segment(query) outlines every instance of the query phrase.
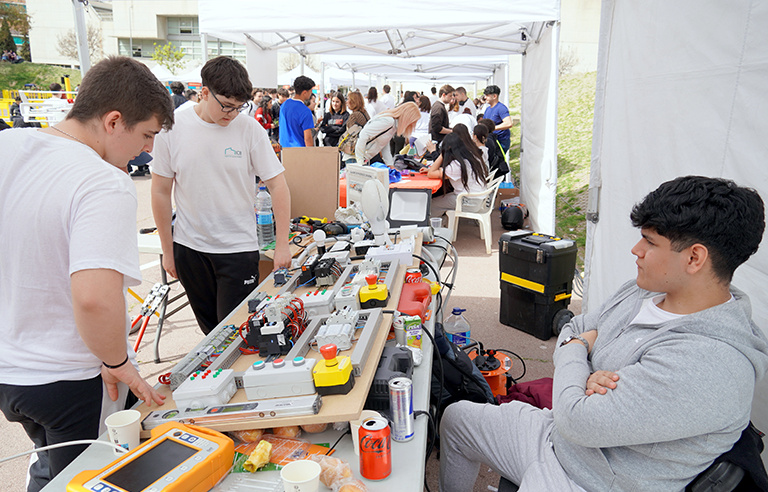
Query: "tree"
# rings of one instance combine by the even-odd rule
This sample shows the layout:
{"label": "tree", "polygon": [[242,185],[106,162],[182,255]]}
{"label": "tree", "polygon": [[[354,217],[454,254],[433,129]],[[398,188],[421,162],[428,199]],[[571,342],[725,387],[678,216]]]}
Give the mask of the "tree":
{"label": "tree", "polygon": [[23,6],[18,4],[2,3],[0,5],[0,18],[8,22],[10,29],[14,30],[22,36],[26,38],[28,36],[30,27],[30,17],[26,12]]}
{"label": "tree", "polygon": [[2,22],[2,26],[0,28],[0,50],[5,51],[11,51],[15,52],[17,48],[15,42],[11,33],[9,24],[7,20],[3,18]]}
{"label": "tree", "polygon": [[[0,17],[4,23],[7,22],[10,31],[14,31],[24,39],[24,43],[19,51],[19,55],[25,59],[30,61],[30,56],[28,40],[31,18],[26,12],[26,10],[22,5],[7,3],[0,3]],[[5,36],[3,30],[0,35]],[[14,42],[14,51],[16,50]]]}
{"label": "tree", "polygon": [[161,46],[154,42],[155,49],[150,59],[157,61],[158,64],[168,69],[174,75],[178,74],[186,65],[186,60],[183,60],[185,53],[183,48],[177,48],[170,42]]}
{"label": "tree", "polygon": [[[86,32],[87,43],[90,59],[93,63],[97,62],[103,58],[103,37],[101,29],[88,24]],[[58,45],[56,50],[63,56],[72,59],[79,60],[77,36],[74,30],[71,29],[62,35],[57,36]]]}
{"label": "tree", "polygon": [[31,52],[28,38],[25,37],[24,41],[21,47],[19,48],[18,55],[28,61],[31,61]]}

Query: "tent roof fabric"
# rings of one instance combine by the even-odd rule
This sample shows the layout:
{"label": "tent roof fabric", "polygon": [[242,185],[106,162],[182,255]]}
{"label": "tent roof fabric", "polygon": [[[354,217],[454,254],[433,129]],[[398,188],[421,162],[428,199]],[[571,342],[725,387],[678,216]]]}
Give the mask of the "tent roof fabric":
{"label": "tent roof fabric", "polygon": [[[525,52],[530,42],[536,42],[543,32],[545,23],[559,20],[559,0],[486,0],[480,10],[470,3],[446,0],[437,5],[426,5],[404,0],[393,0],[384,5],[348,0],[334,1],[334,8],[318,13],[316,1],[295,0],[287,10],[282,3],[241,0],[199,0],[200,31],[215,37],[241,43],[251,42],[264,50],[278,50],[329,57],[348,57],[356,55],[374,55],[380,58],[374,64],[351,61],[336,64],[339,68],[360,72],[386,74],[394,73],[431,74],[420,76],[427,80],[439,77],[439,73],[466,73],[477,79],[488,78],[499,65],[498,58]],[[461,57],[477,58],[473,63],[459,63],[452,60]],[[295,14],[298,12],[313,12],[306,16]],[[486,61],[482,57],[492,57],[495,61]],[[238,13],[224,16],[222,12]],[[397,63],[405,59],[407,64]]]}

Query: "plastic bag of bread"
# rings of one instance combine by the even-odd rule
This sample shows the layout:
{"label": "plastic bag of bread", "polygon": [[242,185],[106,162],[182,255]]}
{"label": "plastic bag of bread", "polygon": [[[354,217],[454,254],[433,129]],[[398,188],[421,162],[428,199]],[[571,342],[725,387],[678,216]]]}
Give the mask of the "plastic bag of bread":
{"label": "plastic bag of bread", "polygon": [[272,448],[272,444],[265,440],[261,440],[254,450],[243,464],[243,469],[249,472],[254,473],[260,468],[267,464],[270,460]]}
{"label": "plastic bag of bread", "polygon": [[320,481],[328,487],[332,487],[333,483],[342,481],[349,478],[354,478],[353,473],[348,463],[340,459],[325,455],[310,455],[309,459],[317,462],[321,465]]}
{"label": "plastic bag of bread", "polygon": [[323,432],[327,429],[328,425],[326,422],[321,424],[306,424],[300,426],[302,430],[308,433],[319,433]]}
{"label": "plastic bag of bread", "polygon": [[273,428],[272,432],[275,436],[291,438],[296,438],[300,437],[301,433],[301,429],[297,426],[288,426],[284,427]]}
{"label": "plastic bag of bread", "polygon": [[258,442],[261,440],[264,433],[264,429],[253,429],[247,430],[233,431],[229,432],[230,436],[242,442]]}
{"label": "plastic bag of bread", "polygon": [[348,478],[342,480],[338,482],[333,482],[332,488],[334,492],[367,492],[367,487],[361,480],[353,478]]}

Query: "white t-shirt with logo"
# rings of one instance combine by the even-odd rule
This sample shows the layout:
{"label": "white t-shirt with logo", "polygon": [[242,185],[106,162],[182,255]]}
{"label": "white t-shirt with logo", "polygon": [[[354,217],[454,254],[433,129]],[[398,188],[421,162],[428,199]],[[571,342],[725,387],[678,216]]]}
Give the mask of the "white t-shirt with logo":
{"label": "white t-shirt with logo", "polygon": [[225,127],[203,121],[194,110],[176,113],[173,130],[161,132],[156,138],[151,165],[152,173],[175,180],[173,191],[176,209],[176,219],[174,229],[174,241],[197,251],[214,254],[247,252],[258,250],[256,217],[254,212],[255,190],[255,175],[266,181],[285,171],[277,157],[266,132],[256,120],[240,114]]}
{"label": "white t-shirt with logo", "polygon": [[[15,129],[0,132],[0,148],[4,149],[2,170],[0,174],[0,302],[0,383],[25,386],[46,384],[63,380],[82,380],[95,377],[100,373],[101,361],[89,351],[76,329],[72,304],[70,275],[78,271],[92,269],[112,269],[124,275],[124,288],[141,282],[136,235],[136,190],[129,176],[103,160],[89,146],[64,138],[45,134],[35,129]],[[126,312],[126,339],[130,328]]]}

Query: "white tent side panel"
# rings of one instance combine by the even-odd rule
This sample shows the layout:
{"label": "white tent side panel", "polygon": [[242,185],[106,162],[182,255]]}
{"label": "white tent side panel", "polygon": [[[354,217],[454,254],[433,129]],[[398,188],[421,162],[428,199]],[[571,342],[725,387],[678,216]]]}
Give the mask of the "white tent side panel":
{"label": "white tent side panel", "polygon": [[521,191],[521,201],[527,205],[531,215],[531,225],[534,231],[555,235],[555,203],[557,183],[557,96],[558,86],[557,73],[559,34],[559,23],[554,23],[545,29],[539,42],[530,46],[523,58],[521,109],[521,160],[520,169]]}
{"label": "white tent side panel", "polygon": [[[768,75],[768,52],[765,48],[765,33],[768,28],[768,3],[758,0],[715,2],[649,0],[638,2],[604,0],[594,138],[590,188],[599,189],[599,222],[588,226],[586,309],[595,309],[622,283],[636,274],[631,248],[640,237],[628,218],[632,206],[662,182],[678,176],[693,174],[725,177],[754,188],[768,201],[768,99],[765,86]],[[768,282],[768,244],[763,240],[762,249],[737,271],[733,284],[748,293],[752,301],[754,322],[768,332],[768,306],[765,302],[765,286]],[[763,380],[756,390],[752,419],[759,428],[768,431],[768,381]]]}

